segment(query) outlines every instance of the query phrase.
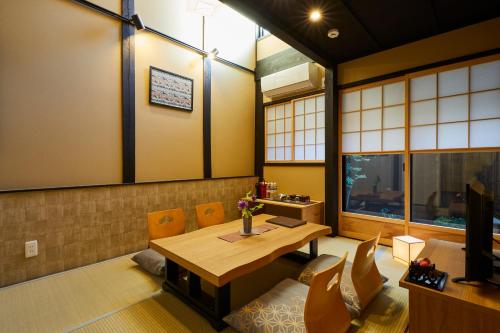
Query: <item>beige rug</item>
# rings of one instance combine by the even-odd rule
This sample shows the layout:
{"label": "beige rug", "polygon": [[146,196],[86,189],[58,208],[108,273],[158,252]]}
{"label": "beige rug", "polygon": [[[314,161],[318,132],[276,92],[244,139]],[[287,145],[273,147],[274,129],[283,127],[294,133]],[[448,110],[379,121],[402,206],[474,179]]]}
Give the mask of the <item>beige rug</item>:
{"label": "beige rug", "polygon": [[[148,275],[136,268],[134,263],[127,256],[121,258],[18,285],[0,289],[0,332],[173,332],[215,332],[206,320],[172,295],[159,290],[161,281]],[[392,260],[391,249],[382,246],[377,249],[377,262],[382,273],[390,279],[383,291],[371,305],[365,315],[353,323],[349,332],[404,332],[408,322],[407,291],[398,287],[398,281],[407,267]],[[268,266],[233,282],[232,287],[232,308],[239,307],[270,288],[284,277],[296,277],[301,268],[287,260],[279,260]],[[319,252],[340,255],[349,250],[349,261],[353,258],[358,242],[350,239],[337,237],[320,239]],[[235,332],[230,327],[222,332]],[[211,288],[204,284],[204,289]]]}

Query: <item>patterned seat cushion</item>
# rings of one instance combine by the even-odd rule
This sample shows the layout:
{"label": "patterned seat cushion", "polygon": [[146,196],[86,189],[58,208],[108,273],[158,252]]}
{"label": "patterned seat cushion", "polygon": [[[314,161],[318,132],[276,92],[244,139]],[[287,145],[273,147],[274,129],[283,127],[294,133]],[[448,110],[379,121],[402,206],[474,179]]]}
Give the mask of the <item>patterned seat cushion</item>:
{"label": "patterned seat cushion", "polygon": [[[351,278],[352,263],[346,260],[340,288],[343,298],[350,313],[352,318],[358,318],[361,314],[362,308]],[[323,270],[331,266],[340,260],[340,257],[331,255],[323,254],[309,263],[299,276],[298,281],[307,285],[309,285],[312,278],[315,273]],[[387,282],[388,279],[382,275],[383,283]]]}
{"label": "patterned seat cushion", "polygon": [[309,287],[292,279],[286,279],[279,283],[269,291],[238,310],[234,311],[224,318],[224,321],[240,332],[247,333],[306,333],[304,321],[304,309]]}

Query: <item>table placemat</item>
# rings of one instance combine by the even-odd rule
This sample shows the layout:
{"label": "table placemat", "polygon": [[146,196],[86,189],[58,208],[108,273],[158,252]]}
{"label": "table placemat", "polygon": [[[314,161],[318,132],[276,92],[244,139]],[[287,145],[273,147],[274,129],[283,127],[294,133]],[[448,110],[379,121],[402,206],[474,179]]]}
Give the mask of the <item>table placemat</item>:
{"label": "table placemat", "polygon": [[[221,239],[231,243],[241,240],[254,235],[241,235],[239,231],[220,236],[217,237]],[[274,225],[268,224],[263,224],[252,228],[252,231],[263,233],[277,228],[279,227]]]}

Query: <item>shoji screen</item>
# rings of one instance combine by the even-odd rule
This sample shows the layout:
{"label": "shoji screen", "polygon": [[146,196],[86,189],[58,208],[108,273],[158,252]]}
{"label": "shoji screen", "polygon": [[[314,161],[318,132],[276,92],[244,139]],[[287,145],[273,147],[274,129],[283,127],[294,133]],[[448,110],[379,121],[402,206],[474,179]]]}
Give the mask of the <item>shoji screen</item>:
{"label": "shoji screen", "polygon": [[325,122],[325,112],[324,95],[320,95],[320,96],[294,101],[295,121],[295,141],[294,159],[297,160],[320,161],[324,160],[325,148]]}
{"label": "shoji screen", "polygon": [[410,79],[410,150],[450,149],[494,147],[500,146],[500,60],[464,67],[416,77]]}
{"label": "shoji screen", "polygon": [[405,88],[404,81],[396,82],[342,93],[342,153],[348,153],[371,152],[396,152],[405,150]]}
{"label": "shoji screen", "polygon": [[266,140],[266,162],[293,162],[295,161],[310,162],[324,161],[325,149],[325,109],[324,94],[322,94],[289,101],[285,103],[268,106],[265,110],[266,120],[265,126]]}
{"label": "shoji screen", "polygon": [[266,160],[271,161],[288,161],[292,160],[292,138],[293,126],[292,122],[293,116],[292,109],[292,105],[290,102],[269,107],[266,108]]}

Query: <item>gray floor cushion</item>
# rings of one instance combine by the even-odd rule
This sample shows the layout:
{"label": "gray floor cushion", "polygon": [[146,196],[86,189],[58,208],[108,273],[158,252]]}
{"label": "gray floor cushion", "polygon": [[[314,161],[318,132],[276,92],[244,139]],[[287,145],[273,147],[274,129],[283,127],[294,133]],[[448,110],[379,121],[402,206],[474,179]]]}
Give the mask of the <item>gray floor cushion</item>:
{"label": "gray floor cushion", "polygon": [[161,255],[157,252],[151,249],[147,249],[138,253],[131,258],[136,263],[142,268],[146,271],[154,275],[160,276],[164,275],[165,269],[165,257]]}
{"label": "gray floor cushion", "polygon": [[247,333],[272,333],[276,332],[285,333],[306,333],[304,321],[304,309],[309,287],[292,279],[286,279],[279,283],[269,291],[238,310],[234,311],[223,319],[224,321],[240,332]]}

